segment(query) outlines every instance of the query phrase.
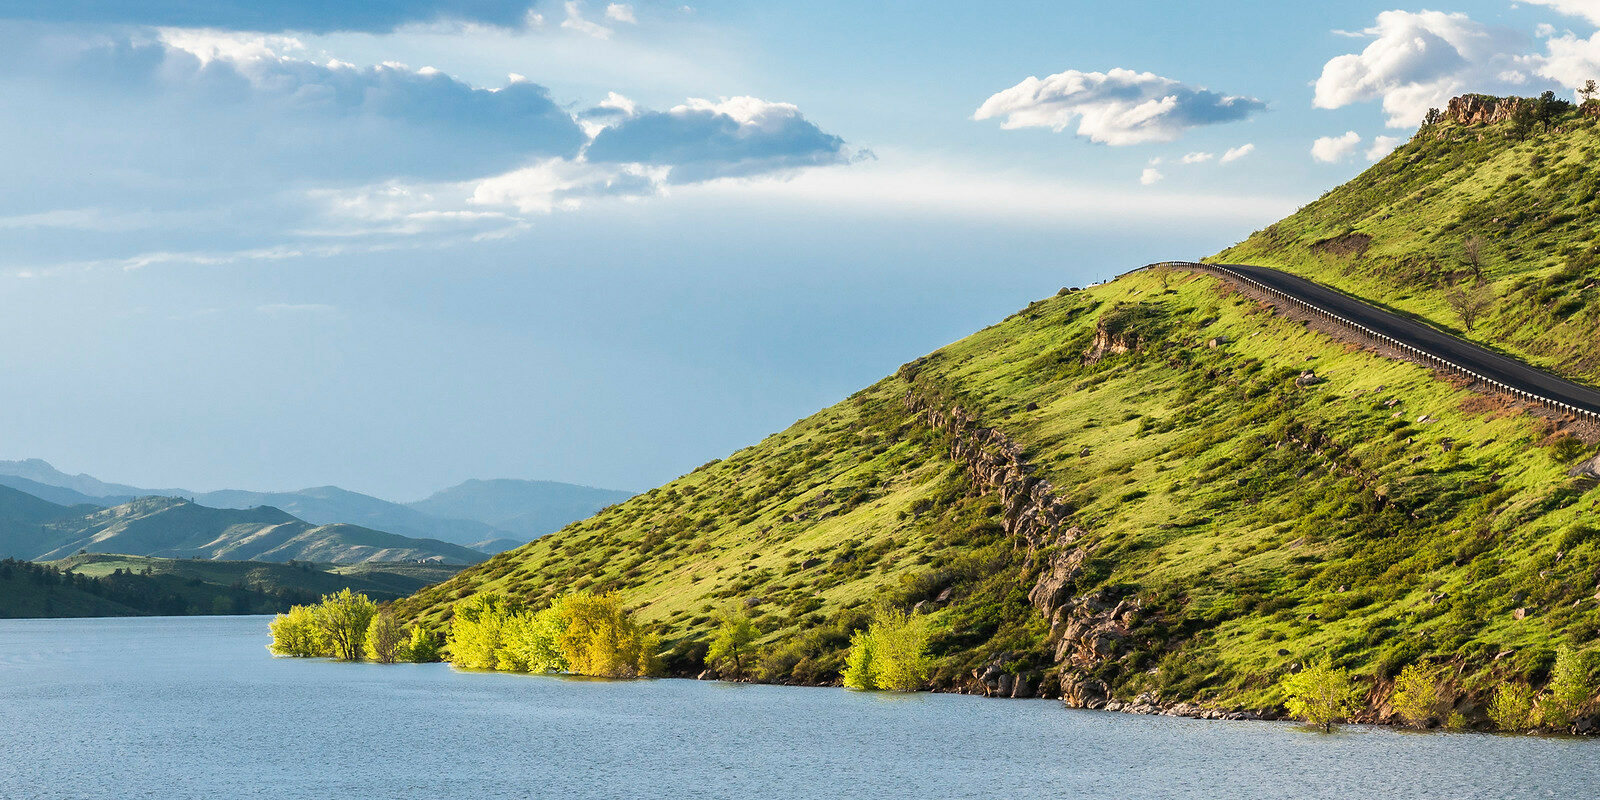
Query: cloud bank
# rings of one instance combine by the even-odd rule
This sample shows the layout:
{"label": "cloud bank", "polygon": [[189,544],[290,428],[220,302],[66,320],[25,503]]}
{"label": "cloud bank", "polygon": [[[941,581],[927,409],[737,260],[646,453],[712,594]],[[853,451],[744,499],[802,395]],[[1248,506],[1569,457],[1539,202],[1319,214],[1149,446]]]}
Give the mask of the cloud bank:
{"label": "cloud bank", "polygon": [[1031,77],[988,98],[972,115],[975,120],[1002,119],[1002,129],[1044,127],[1059,132],[1077,122],[1077,133],[1093,141],[1115,146],[1175,140],[1190,128],[1242,120],[1265,109],[1264,103],[1251,97],[1226,95],[1149,73],[1118,68],[1105,73],[1070,70],[1043,78]]}

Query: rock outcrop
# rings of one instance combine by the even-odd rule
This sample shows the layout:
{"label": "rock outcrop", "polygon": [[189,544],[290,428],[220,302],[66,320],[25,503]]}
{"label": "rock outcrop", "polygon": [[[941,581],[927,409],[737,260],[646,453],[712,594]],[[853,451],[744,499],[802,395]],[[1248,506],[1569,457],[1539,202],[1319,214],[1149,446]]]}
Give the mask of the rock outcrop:
{"label": "rock outcrop", "polygon": [[[1075,584],[1091,554],[1079,541],[1087,532],[1069,523],[1070,509],[1056,496],[1053,485],[1035,475],[1035,468],[1023,457],[1021,446],[1001,431],[985,425],[958,405],[940,403],[934,393],[913,388],[904,397],[905,404],[926,424],[946,434],[951,458],[966,464],[970,477],[981,490],[998,494],[1002,504],[1002,526],[1027,553],[1024,568],[1038,575],[1028,594],[1029,602],[1050,622],[1049,644],[1060,669],[1063,695],[1070,706],[1101,707],[1108,699],[1105,686],[1079,677],[1101,663],[1117,658],[1140,615],[1139,601],[1102,591],[1074,597]],[[1034,696],[1040,679],[1010,672],[1003,656],[972,675],[982,694],[1005,697]],[[902,374],[913,378],[914,368]]]}
{"label": "rock outcrop", "polygon": [[1478,94],[1467,94],[1450,99],[1446,112],[1446,119],[1461,125],[1495,124],[1510,119],[1522,103],[1530,102],[1524,98],[1510,97],[1504,98]]}

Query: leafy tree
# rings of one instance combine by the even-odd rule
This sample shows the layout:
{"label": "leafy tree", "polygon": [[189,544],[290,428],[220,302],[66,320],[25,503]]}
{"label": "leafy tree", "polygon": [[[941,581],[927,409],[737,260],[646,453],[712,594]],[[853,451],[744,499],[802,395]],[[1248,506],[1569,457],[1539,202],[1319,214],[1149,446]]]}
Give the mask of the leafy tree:
{"label": "leafy tree", "polygon": [[874,639],[868,631],[858,630],[851,637],[851,647],[847,656],[846,667],[842,675],[843,684],[849,688],[868,690],[877,688],[877,675],[874,660]]}
{"label": "leafy tree", "polygon": [[708,648],[706,660],[727,675],[742,677],[745,673],[745,668],[752,655],[751,649],[759,633],[749,616],[742,614],[725,614]]}
{"label": "leafy tree", "polygon": [[386,664],[393,663],[402,655],[404,630],[391,611],[384,609],[373,615],[366,632],[366,645],[367,655],[371,660]]}
{"label": "leafy tree", "polygon": [[1518,103],[1511,115],[1509,122],[1508,136],[1519,141],[1525,140],[1532,130],[1537,121],[1536,113],[1533,100],[1526,100]]}
{"label": "leafy tree", "polygon": [[650,673],[654,663],[656,641],[639,626],[628,618],[622,607],[620,596],[613,592],[597,595],[586,592],[576,592],[560,598],[555,605],[566,623],[557,645],[571,672],[599,677],[626,678]]}
{"label": "leafy tree", "polygon": [[1423,120],[1423,127],[1436,125],[1444,120],[1444,113],[1439,109],[1435,107],[1429,109],[1426,113]]}
{"label": "leafy tree", "polygon": [[487,592],[474,595],[457,604],[452,617],[448,643],[451,663],[463,668],[489,670],[500,668],[502,651],[506,643],[507,629],[513,616],[520,611],[520,604],[495,593]]}
{"label": "leafy tree", "polygon": [[277,615],[270,625],[272,641],[268,647],[270,651],[277,655],[296,657],[316,657],[328,654],[328,648],[311,607],[295,605],[286,613]]}
{"label": "leafy tree", "polygon": [[1325,659],[1306,666],[1298,672],[1285,677],[1280,685],[1288,697],[1286,704],[1291,715],[1311,725],[1322,727],[1325,732],[1331,732],[1334,723],[1346,720],[1354,710],[1357,690],[1346,670],[1334,667],[1329,659]]}
{"label": "leafy tree", "polygon": [[440,661],[441,646],[437,636],[420,626],[413,626],[410,630],[409,642],[403,646],[401,657],[407,661],[417,663],[428,663]]}
{"label": "leafy tree", "polygon": [[857,631],[852,637],[852,643],[843,677],[845,685],[852,688],[911,691],[921,688],[926,681],[931,664],[927,651],[932,631],[926,618],[918,615],[909,615],[897,609],[880,609],[875,620],[866,631]]}
{"label": "leafy tree", "polygon": [[925,683],[932,662],[927,652],[932,631],[925,616],[906,614],[898,610],[886,610],[874,624],[876,642],[875,651],[877,666],[876,682],[879,688],[900,691],[915,691]]}
{"label": "leafy tree", "polygon": [[352,661],[359,660],[363,657],[366,633],[377,607],[366,595],[353,593],[350,589],[346,588],[337,594],[325,595],[320,603],[313,608],[313,616],[328,645],[331,655],[341,660]]}
{"label": "leafy tree", "polygon": [[1499,731],[1521,731],[1534,727],[1536,720],[1534,712],[1534,692],[1528,684],[1519,681],[1503,684],[1496,689],[1486,710],[1491,721]]}
{"label": "leafy tree", "polygon": [[1585,103],[1595,100],[1600,93],[1600,87],[1597,87],[1596,79],[1588,79],[1582,87],[1578,89],[1578,93],[1583,99]]}
{"label": "leafy tree", "polygon": [[1558,651],[1550,682],[1538,705],[1543,725],[1564,730],[1588,709],[1595,687],[1586,657],[1569,646],[1562,646]]}
{"label": "leafy tree", "polygon": [[516,616],[507,627],[505,649],[508,653],[502,657],[502,662],[518,664],[521,671],[538,672],[560,672],[568,669],[569,665],[560,648],[560,640],[567,627],[567,621],[562,606],[555,605],[534,614],[525,614]]}
{"label": "leafy tree", "polygon": [[1390,699],[1391,705],[1396,713],[1409,724],[1420,727],[1426,725],[1436,714],[1440,701],[1440,685],[1433,671],[1416,664],[1405,667],[1396,679]]}

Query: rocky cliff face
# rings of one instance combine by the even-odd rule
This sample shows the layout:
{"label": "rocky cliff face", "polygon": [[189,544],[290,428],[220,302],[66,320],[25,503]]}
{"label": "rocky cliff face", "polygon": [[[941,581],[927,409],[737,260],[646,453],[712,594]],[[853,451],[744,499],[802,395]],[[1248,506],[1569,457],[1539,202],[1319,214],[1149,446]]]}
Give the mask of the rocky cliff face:
{"label": "rocky cliff face", "polygon": [[1080,541],[1086,531],[1069,523],[1070,510],[1056,495],[1053,485],[1035,474],[1035,467],[1024,458],[1021,446],[1001,431],[986,425],[958,405],[939,403],[934,393],[913,388],[906,393],[904,403],[921,421],[947,435],[950,457],[967,465],[969,475],[980,490],[997,494],[1003,506],[1002,523],[1020,549],[1026,549],[1025,570],[1037,576],[1027,598],[1051,624],[1049,639],[1060,674],[1059,684],[1036,674],[1012,675],[1004,670],[1008,653],[973,674],[979,692],[1012,698],[1054,693],[1053,687],[1059,685],[1069,706],[1102,707],[1107,699],[1103,683],[1096,692],[1082,676],[1101,663],[1117,657],[1141,614],[1138,601],[1102,591],[1074,597],[1073,589],[1090,556],[1090,549]]}
{"label": "rocky cliff face", "polygon": [[1511,97],[1503,98],[1485,95],[1471,94],[1451,98],[1446,111],[1446,118],[1460,125],[1494,124],[1510,119],[1522,103],[1530,102],[1523,98]]}

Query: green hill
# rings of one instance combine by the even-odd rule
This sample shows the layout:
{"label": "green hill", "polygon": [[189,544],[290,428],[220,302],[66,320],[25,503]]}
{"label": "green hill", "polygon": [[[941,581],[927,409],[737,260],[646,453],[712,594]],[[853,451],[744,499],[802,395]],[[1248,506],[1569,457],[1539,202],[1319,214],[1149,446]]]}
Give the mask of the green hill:
{"label": "green hill", "polygon": [[[903,367],[898,373],[756,445],[516,550],[499,555],[398,604],[402,612],[438,627],[461,597],[492,590],[541,601],[571,589],[616,590],[663,634],[668,667],[681,675],[697,672],[718,612],[748,611],[763,634],[762,679],[819,684],[837,680],[848,638],[880,602],[931,615],[937,630],[932,688],[1068,696],[1078,704],[1148,696],[1227,709],[1275,709],[1281,676],[1323,654],[1380,684],[1412,662],[1452,665],[1464,713],[1481,718],[1477,703],[1500,680],[1543,681],[1559,644],[1588,645],[1600,624],[1594,585],[1600,559],[1597,481],[1574,467],[1594,453],[1593,441],[1501,398],[1473,393],[1428,371],[1319,334],[1205,275],[1153,270],[1039,301],[1006,320]],[[1507,288],[1568,269],[1500,266],[1492,271]],[[1405,294],[1398,273],[1378,301],[1426,310],[1428,293]],[[1578,350],[1553,345],[1536,354],[1583,374]],[[1255,248],[1219,257],[1294,267],[1293,258],[1273,262]],[[1384,173],[1430,144],[1418,141],[1373,169]],[[1473,154],[1489,144],[1458,136],[1439,140]],[[1587,119],[1569,122],[1574,143],[1589,135]],[[1534,354],[1530,339],[1491,342]],[[1588,302],[1569,318],[1593,319]],[[1480,339],[1501,329],[1480,322]]]}
{"label": "green hill", "polygon": [[1408,313],[1571,378],[1600,384],[1600,218],[1600,102],[1554,110],[1548,129],[1541,123],[1520,132],[1509,112],[1529,100],[1468,96],[1455,100],[1441,122],[1423,127],[1415,137],[1358,177],[1216,257],[1215,261],[1251,263],[1290,271]]}

